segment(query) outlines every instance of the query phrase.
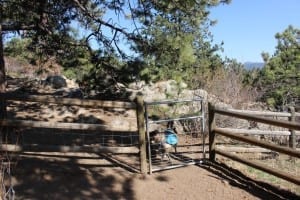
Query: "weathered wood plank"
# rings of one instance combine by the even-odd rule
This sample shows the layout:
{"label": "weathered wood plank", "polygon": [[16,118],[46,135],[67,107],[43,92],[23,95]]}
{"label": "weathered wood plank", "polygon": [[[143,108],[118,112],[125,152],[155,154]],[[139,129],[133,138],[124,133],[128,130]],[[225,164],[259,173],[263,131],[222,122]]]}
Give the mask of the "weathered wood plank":
{"label": "weathered wood plank", "polygon": [[300,152],[286,147],[283,147],[266,142],[262,141],[260,141],[256,139],[241,135],[234,134],[223,130],[220,128],[215,128],[214,131],[215,133],[234,139],[245,142],[250,144],[255,145],[275,151],[299,158],[300,158]]}
{"label": "weathered wood plank", "polygon": [[218,149],[222,151],[230,152],[245,153],[269,153],[273,151],[264,148],[256,147],[243,147],[235,146],[237,147],[229,146],[217,146]]}
{"label": "weathered wood plank", "polygon": [[0,126],[13,127],[21,127],[42,128],[56,129],[71,130],[80,130],[101,131],[106,131],[127,132],[135,132],[137,131],[136,127],[128,126],[129,127],[117,126],[113,126],[113,124],[94,124],[78,123],[74,123],[54,122],[34,121],[28,120],[15,120],[3,119],[5,120],[0,120]]}
{"label": "weathered wood plank", "polygon": [[[279,112],[263,111],[258,111],[244,110],[230,109],[226,109],[229,111],[241,113],[253,115],[259,116],[272,117],[291,117],[291,113],[285,112]],[[295,113],[296,116],[300,116],[300,113],[298,112]]]}
{"label": "weathered wood plank", "polygon": [[237,161],[250,166],[268,173],[273,175],[284,179],[296,184],[300,185],[300,177],[285,172],[281,170],[272,168],[260,163],[253,160],[250,161],[246,159],[242,158],[231,153],[226,152],[216,148],[216,153],[229,158],[233,160]]}
{"label": "weathered wood plank", "polygon": [[63,105],[69,105],[80,106],[98,108],[118,108],[133,109],[137,108],[134,102],[111,101],[95,100],[82,99],[68,98],[57,97],[49,96],[26,95],[18,95],[11,93],[0,93],[0,98],[8,100],[19,101],[39,102],[42,103],[51,103]]}
{"label": "weathered wood plank", "polygon": [[139,135],[140,155],[140,165],[142,175],[147,173],[147,165],[146,146],[146,138],[145,121],[144,114],[145,112],[144,107],[144,103],[143,96],[139,94],[136,99],[137,105],[137,122]]}
{"label": "weathered wood plank", "polygon": [[71,152],[77,152],[98,153],[107,153],[126,154],[130,154],[139,153],[139,149],[136,147],[116,147],[96,146],[63,146],[45,145],[33,144],[20,146],[22,145],[16,145],[6,144],[0,146],[0,151],[15,152],[22,152],[26,151],[35,152],[60,152],[64,153]]}
{"label": "weathered wood plank", "polygon": [[[224,128],[219,128],[225,131],[230,132],[236,134],[254,135],[266,135],[283,136],[288,136],[292,133],[289,131],[276,131],[266,130],[248,129],[242,129]],[[296,131],[295,133],[300,136],[300,131]]]}
{"label": "weathered wood plank", "polygon": [[258,122],[264,123],[272,125],[296,130],[300,130],[300,125],[299,123],[286,121],[270,119],[263,117],[253,115],[246,113],[236,112],[223,109],[219,108],[215,108],[214,111],[216,113],[224,115],[238,118],[242,119],[251,120]]}
{"label": "weathered wood plank", "polygon": [[35,121],[25,120],[15,120],[3,119],[5,120],[0,120],[0,126],[19,127],[25,127],[42,128],[59,129],[78,130],[104,130],[108,127],[106,125],[102,124],[92,124],[74,123],[54,122]]}
{"label": "weathered wood plank", "polygon": [[215,161],[216,154],[215,152],[216,140],[215,133],[214,129],[216,128],[215,114],[214,110],[215,108],[210,102],[208,105],[209,114],[208,118],[209,116],[209,158],[211,161]]}

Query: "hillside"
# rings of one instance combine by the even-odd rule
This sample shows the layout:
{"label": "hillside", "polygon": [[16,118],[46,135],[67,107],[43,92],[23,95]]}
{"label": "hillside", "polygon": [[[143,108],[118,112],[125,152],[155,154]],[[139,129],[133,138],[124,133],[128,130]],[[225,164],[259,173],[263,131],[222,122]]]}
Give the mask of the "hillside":
{"label": "hillside", "polygon": [[257,68],[258,68],[258,69],[263,67],[265,64],[266,63],[260,62],[246,62],[243,64],[245,69],[250,70]]}

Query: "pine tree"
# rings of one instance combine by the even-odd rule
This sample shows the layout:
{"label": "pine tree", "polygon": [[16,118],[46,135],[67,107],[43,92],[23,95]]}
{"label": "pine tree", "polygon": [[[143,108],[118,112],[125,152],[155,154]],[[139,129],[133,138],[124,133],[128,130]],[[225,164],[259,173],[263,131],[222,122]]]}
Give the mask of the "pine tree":
{"label": "pine tree", "polygon": [[296,37],[299,37],[300,30],[290,26],[281,33],[278,33],[274,36],[277,40],[277,44],[275,54],[267,60],[266,66],[262,69],[258,82],[255,84],[264,92],[263,99],[271,105],[277,107],[281,108],[288,105],[296,105],[300,103],[300,44]]}

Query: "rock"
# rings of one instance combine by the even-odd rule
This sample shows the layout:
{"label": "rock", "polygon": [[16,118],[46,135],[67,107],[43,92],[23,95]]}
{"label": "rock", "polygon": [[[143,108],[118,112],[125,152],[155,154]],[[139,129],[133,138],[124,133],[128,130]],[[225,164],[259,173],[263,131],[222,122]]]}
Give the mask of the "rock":
{"label": "rock", "polygon": [[67,86],[67,84],[66,80],[63,76],[55,75],[53,76],[48,76],[44,82],[43,80],[43,84],[45,85],[49,85],[55,89],[57,89],[62,88]]}
{"label": "rock", "polygon": [[84,96],[84,95],[81,89],[77,88],[73,89],[70,89],[64,97],[71,98],[83,98]]}
{"label": "rock", "polygon": [[139,90],[144,87],[146,86],[146,85],[145,81],[140,81],[138,82],[134,82],[129,84],[128,87],[130,89],[135,90]]}
{"label": "rock", "polygon": [[68,88],[79,88],[78,82],[77,84],[76,81],[72,79],[68,79],[64,77],[62,78],[65,78],[67,85]]}
{"label": "rock", "polygon": [[80,90],[82,89],[76,88],[70,88],[72,89],[67,88],[65,89],[60,89],[56,90],[53,94],[55,96],[59,96],[67,98],[80,98],[80,99],[84,98],[84,95],[82,91]]}

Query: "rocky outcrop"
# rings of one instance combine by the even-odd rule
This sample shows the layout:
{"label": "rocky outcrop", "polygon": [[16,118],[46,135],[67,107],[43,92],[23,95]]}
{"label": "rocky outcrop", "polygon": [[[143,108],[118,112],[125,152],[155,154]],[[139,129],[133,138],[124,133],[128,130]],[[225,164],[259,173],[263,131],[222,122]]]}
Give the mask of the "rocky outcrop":
{"label": "rocky outcrop", "polygon": [[178,83],[172,79],[167,81],[163,81],[155,83],[151,83],[147,84],[144,82],[133,83],[129,85],[126,91],[131,94],[129,98],[130,100],[134,100],[137,94],[138,93],[142,93],[146,102],[156,101],[170,99],[190,99],[201,98],[205,102],[210,102],[217,106],[224,108],[231,108],[231,105],[226,104],[222,102],[219,98],[214,95],[208,94],[204,89],[190,90],[188,89],[186,84],[182,82]]}

